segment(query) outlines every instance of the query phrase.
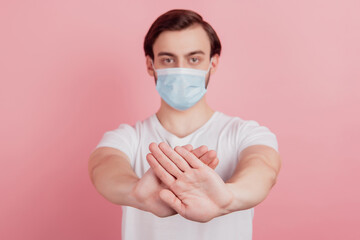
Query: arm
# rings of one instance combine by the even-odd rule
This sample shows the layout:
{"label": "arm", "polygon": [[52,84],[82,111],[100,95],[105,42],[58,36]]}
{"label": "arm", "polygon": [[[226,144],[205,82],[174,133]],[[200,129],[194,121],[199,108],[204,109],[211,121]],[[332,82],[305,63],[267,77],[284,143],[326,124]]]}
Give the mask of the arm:
{"label": "arm", "polygon": [[[89,174],[93,184],[99,193],[111,202],[120,205],[131,206],[146,211],[151,212],[160,217],[164,217],[176,214],[174,210],[161,200],[159,196],[159,192],[166,187],[155,175],[151,168],[139,179],[131,167],[129,158],[122,152],[116,149],[108,147],[102,147],[95,150],[91,155],[89,161]],[[218,163],[218,160],[214,151],[208,151],[207,147],[203,146],[193,150],[191,145],[183,146],[200,158],[203,162],[211,167],[215,168]]]}
{"label": "arm", "polygon": [[112,203],[125,206],[130,206],[145,211],[150,212],[160,217],[170,216],[177,213],[170,207],[165,204],[159,197],[159,193],[164,187],[150,169],[140,178],[136,175],[131,166],[130,161],[126,154],[116,149],[107,147],[101,147],[92,153],[89,160],[89,172],[92,182],[99,193]]}
{"label": "arm", "polygon": [[239,162],[232,177],[226,182],[227,187],[233,194],[234,198],[230,205],[226,208],[230,212],[252,208],[264,200],[275,183],[281,166],[281,162],[279,154],[273,148],[262,145],[254,145],[243,150],[239,158]]}
{"label": "arm", "polygon": [[160,143],[158,147],[155,143],[150,145],[151,154],[147,155],[147,159],[151,167],[159,178],[168,188],[160,191],[160,198],[182,216],[190,220],[201,222],[205,222],[209,221],[215,217],[227,214],[235,211],[248,209],[258,204],[264,199],[275,182],[277,173],[280,166],[280,161],[277,152],[269,147],[259,145],[250,147],[244,150],[240,157],[240,161],[232,177],[225,183],[215,171],[204,164],[192,153],[181,147],[177,147],[173,150],[164,143]]}
{"label": "arm", "polygon": [[130,206],[133,205],[134,199],[130,194],[139,179],[132,169],[128,157],[122,152],[116,149],[108,147],[100,147],[93,152],[90,156],[88,164],[89,175],[93,184],[99,193],[109,201],[115,204],[122,205],[126,205]]}

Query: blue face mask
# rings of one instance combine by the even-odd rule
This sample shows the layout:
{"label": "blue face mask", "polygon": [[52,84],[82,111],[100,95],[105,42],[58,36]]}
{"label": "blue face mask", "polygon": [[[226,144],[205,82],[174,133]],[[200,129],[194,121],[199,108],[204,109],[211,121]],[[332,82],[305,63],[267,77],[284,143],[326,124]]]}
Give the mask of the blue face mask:
{"label": "blue face mask", "polygon": [[178,110],[186,110],[194,105],[203,97],[206,92],[205,83],[205,78],[211,67],[212,60],[211,58],[210,65],[207,71],[189,68],[173,68],[155,69],[154,64],[152,68],[156,71],[157,79],[156,84],[156,88],[162,99],[168,104],[172,107]]}

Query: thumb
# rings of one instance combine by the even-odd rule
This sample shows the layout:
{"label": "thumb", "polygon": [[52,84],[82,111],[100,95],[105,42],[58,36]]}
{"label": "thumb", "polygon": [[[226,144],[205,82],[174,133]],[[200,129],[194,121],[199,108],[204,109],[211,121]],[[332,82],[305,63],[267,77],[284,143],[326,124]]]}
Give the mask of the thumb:
{"label": "thumb", "polygon": [[181,215],[182,211],[182,204],[181,200],[177,198],[175,194],[171,191],[167,189],[164,189],[160,191],[159,195],[161,200],[163,201],[176,211],[178,213]]}

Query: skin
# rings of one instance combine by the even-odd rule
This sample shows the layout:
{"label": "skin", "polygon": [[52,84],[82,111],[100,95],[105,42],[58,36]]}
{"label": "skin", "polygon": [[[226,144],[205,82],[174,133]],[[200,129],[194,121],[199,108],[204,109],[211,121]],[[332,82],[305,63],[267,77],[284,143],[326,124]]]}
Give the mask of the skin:
{"label": "skin", "polygon": [[[186,29],[179,31],[165,31],[160,34],[154,43],[153,47],[154,57],[154,65],[156,69],[175,67],[192,68],[204,70],[207,70],[210,64],[210,41],[205,31],[198,25],[194,25]],[[192,107],[184,111],[180,111],[173,108],[161,99],[161,105],[156,114],[163,127],[178,137],[182,137],[186,136],[202,126],[212,115],[214,112],[206,102],[206,95]],[[208,79],[210,75],[215,73],[217,69],[219,61],[219,57],[216,53],[212,58],[211,68],[208,74],[207,79]],[[156,74],[151,63],[152,59],[148,56],[146,58],[146,66],[149,75],[156,78]],[[163,53],[170,53],[167,55]]]}
{"label": "skin", "polygon": [[[160,196],[159,193],[164,190],[168,189],[168,186],[161,181],[154,172],[152,168],[150,168],[137,183],[133,189],[132,194],[138,203],[140,203],[137,208],[147,211],[151,212],[160,217],[165,217],[173,215],[177,213],[177,212],[163,201]],[[192,147],[191,145],[187,145],[183,147],[198,157],[202,163],[210,167],[210,168],[214,168],[217,166],[218,162],[215,151],[208,151],[207,146],[202,146],[198,148],[193,151],[191,151]],[[161,152],[158,153],[162,154]]]}
{"label": "skin", "polygon": [[154,172],[164,184],[167,188],[162,189],[159,193],[160,198],[182,216],[193,221],[206,222],[227,206],[232,200],[233,196],[230,190],[228,190],[225,184],[215,171],[199,160],[196,156],[192,154],[184,148],[180,147],[176,147],[174,152],[166,143],[155,144],[153,142],[150,146],[151,153],[146,157],[149,163]]}
{"label": "skin", "polygon": [[[165,143],[152,143],[149,147],[150,153],[146,158],[155,174],[167,188],[159,192],[160,199],[182,216],[190,220],[201,222],[206,222],[216,217],[236,211],[252,208],[264,200],[275,183],[281,164],[279,154],[272,148],[260,145],[248,147],[243,152],[239,158],[239,162],[233,176],[225,183],[216,172],[185,148],[179,147],[172,149]],[[205,31],[198,24],[187,29],[179,31],[171,31],[163,32],[153,44],[155,69],[173,67],[185,67],[206,70],[210,63],[210,43]],[[201,126],[211,117],[214,112],[207,103],[205,97],[188,110],[180,111],[172,108],[162,100],[157,116],[164,127],[175,135],[183,137],[194,131]],[[212,68],[209,74],[213,74],[216,70],[219,62],[219,55],[213,56]],[[152,68],[150,56],[146,62],[149,75],[156,78],[156,73]]]}
{"label": "skin", "polygon": [[[154,214],[160,217],[167,217],[177,213],[190,220],[201,222],[206,222],[216,217],[236,211],[247,209],[255,206],[265,199],[275,182],[280,169],[281,161],[278,153],[270,147],[259,145],[249,147],[241,152],[235,172],[229,180],[224,182],[214,170],[221,159],[217,159],[217,153],[204,146],[194,150],[189,145],[173,149],[165,143],[150,143],[149,148],[149,153],[146,158],[150,166],[149,170],[140,178],[136,175],[131,167],[129,158],[119,150],[107,147],[98,148],[91,155],[89,161],[89,174],[94,185],[100,194],[113,203],[126,206],[131,206]],[[205,31],[198,25],[194,25],[186,29],[179,31],[165,31],[160,34],[153,45],[154,59],[146,56],[146,67],[148,74],[156,79],[156,74],[152,65],[152,60],[156,69],[174,67],[183,67],[207,70],[210,63],[210,42]],[[207,103],[206,95],[192,107],[184,111],[179,111],[168,105],[165,101],[161,100],[161,105],[156,115],[160,122],[167,131],[179,137],[185,137],[199,128],[210,119],[214,112]],[[207,77],[215,73],[219,63],[219,55],[214,55],[210,70]]]}
{"label": "skin", "polygon": [[[108,147],[99,147],[90,155],[88,167],[89,174],[93,184],[99,193],[106,199],[114,204],[133,207],[150,212],[160,217],[168,217],[177,213],[159,198],[159,192],[167,187],[160,181],[151,168],[140,178],[136,175],[131,166],[129,158],[122,152],[114,148]],[[219,162],[215,151],[210,150],[205,146],[201,146],[195,149],[190,145],[182,146],[195,155],[205,164],[214,169]]]}

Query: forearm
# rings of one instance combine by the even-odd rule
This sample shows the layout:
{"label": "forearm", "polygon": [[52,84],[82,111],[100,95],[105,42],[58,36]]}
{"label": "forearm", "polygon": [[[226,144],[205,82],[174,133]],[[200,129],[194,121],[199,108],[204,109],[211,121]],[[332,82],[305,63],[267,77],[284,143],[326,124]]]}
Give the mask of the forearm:
{"label": "forearm", "polygon": [[233,200],[227,208],[227,212],[232,212],[251,208],[257,205],[263,201],[266,197],[275,183],[277,176],[277,172],[271,167],[265,163],[262,159],[258,158],[254,158],[245,165],[241,165],[241,170],[232,176],[226,183],[226,185],[233,194]]}
{"label": "forearm", "polygon": [[94,167],[90,173],[91,179],[95,187],[100,194],[112,203],[120,205],[133,206],[137,204],[132,194],[133,189],[136,184],[139,180],[135,173],[132,171],[129,163],[124,161],[119,161],[119,156],[115,155],[105,157],[101,162],[101,163]]}

